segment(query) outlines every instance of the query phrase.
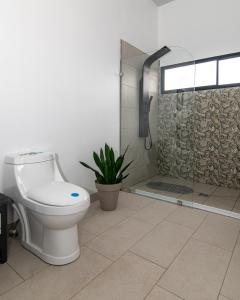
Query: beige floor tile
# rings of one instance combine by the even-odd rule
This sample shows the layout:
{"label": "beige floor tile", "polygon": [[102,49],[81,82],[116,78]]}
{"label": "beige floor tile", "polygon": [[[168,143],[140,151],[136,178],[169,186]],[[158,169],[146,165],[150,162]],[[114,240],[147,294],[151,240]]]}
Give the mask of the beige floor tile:
{"label": "beige floor tile", "polygon": [[123,207],[131,209],[136,211],[154,202],[155,200],[152,199],[147,197],[141,196],[135,194],[124,192],[120,192],[118,202],[118,207]]}
{"label": "beige floor tile", "polygon": [[85,218],[91,217],[92,216],[98,213],[99,211],[99,201],[95,201],[91,203],[90,202],[90,206],[85,216]]}
{"label": "beige floor tile", "polygon": [[25,280],[31,277],[35,274],[43,270],[49,266],[49,265],[44,262],[40,259],[23,248],[18,252],[14,254],[9,255],[8,262],[9,265]]}
{"label": "beige floor tile", "polygon": [[208,197],[201,195],[198,194],[200,193],[192,193],[190,194],[186,194],[181,196],[180,199],[183,200],[184,200],[196,203],[203,204],[208,198]]}
{"label": "beige floor tile", "polygon": [[232,251],[234,247],[239,233],[240,227],[240,220],[230,218],[215,214],[209,214],[203,223],[194,235],[194,238],[210,244],[227,250]]}
{"label": "beige floor tile", "polygon": [[9,237],[8,240],[8,253],[9,257],[11,255],[13,255],[22,250],[22,247],[19,240],[18,239],[14,239]]}
{"label": "beige floor tile", "polygon": [[240,190],[238,189],[232,189],[223,187],[219,187],[214,191],[213,196],[228,197],[235,197],[235,199],[239,196],[240,192]]}
{"label": "beige floor tile", "polygon": [[177,255],[184,246],[187,241],[191,236],[193,234],[193,230],[187,228],[180,225],[164,221],[161,223],[135,245],[131,250],[138,255],[151,261],[165,268],[167,268]]}
{"label": "beige floor tile", "polygon": [[125,219],[129,216],[133,214],[133,211],[126,208],[120,208],[122,209],[117,209],[114,211],[101,211],[95,215],[85,219],[81,222],[79,226],[80,226],[87,231],[93,234],[98,234],[102,233],[108,229],[112,226],[119,223]]}
{"label": "beige floor tile", "polygon": [[143,236],[153,228],[152,225],[134,218],[130,218],[119,224],[114,226],[101,235],[96,238],[88,243],[87,242],[87,247],[88,247],[98,252],[112,260],[116,260],[118,258]]}
{"label": "beige floor tile", "polygon": [[[9,290],[10,289],[14,288],[16,285],[20,284],[23,280],[7,263],[0,265],[0,295]],[[1,298],[2,300],[2,297]]]}
{"label": "beige floor tile", "polygon": [[96,235],[91,233],[84,229],[80,226],[79,225],[78,234],[79,232],[78,238],[79,236],[79,242],[80,246],[84,246],[86,243],[90,241],[96,237]]}
{"label": "beige floor tile", "polygon": [[172,212],[177,209],[177,206],[173,204],[171,204],[161,201],[156,200],[156,202],[142,209],[137,213],[133,216],[135,217],[142,220],[150,223],[154,225],[156,225],[162,221],[165,218]]}
{"label": "beige floor tile", "polygon": [[155,286],[151,292],[147,297],[146,300],[180,300],[182,299],[165,290],[159,287]]}
{"label": "beige floor tile", "polygon": [[225,296],[221,295],[219,295],[218,300],[234,300],[232,299],[226,298]]}
{"label": "beige floor tile", "polygon": [[99,276],[92,281],[89,285],[73,298],[73,300],[87,299],[92,300],[96,299],[99,300],[138,300],[143,299],[152,288],[163,272],[163,269],[131,253],[127,253],[113,264]]}
{"label": "beige floor tile", "polygon": [[233,256],[227,273],[223,286],[221,293],[221,294],[235,300],[240,299],[240,245],[237,245],[233,254]]}
{"label": "beige floor tile", "polygon": [[238,212],[240,213],[240,199],[238,199],[235,204],[234,209],[233,207],[233,211]]}
{"label": "beige floor tile", "polygon": [[204,300],[216,300],[221,287],[228,264],[232,253],[196,240],[191,240],[183,250],[181,253],[159,281],[158,285],[185,299]]}
{"label": "beige floor tile", "polygon": [[217,189],[217,186],[213,185],[206,184],[200,183],[194,183],[193,186],[194,193],[202,193],[210,195]]}
{"label": "beige floor tile", "polygon": [[232,210],[236,202],[236,198],[234,197],[226,197],[214,196],[210,196],[204,204],[209,206],[214,207],[221,209],[228,210]]}
{"label": "beige floor tile", "polygon": [[37,274],[17,287],[2,296],[1,300],[11,300],[15,299],[20,300],[65,300],[70,298],[83,288],[86,284],[102,271],[110,265],[110,261],[98,254],[86,248],[81,248],[82,252],[80,258],[75,262],[65,266],[57,267],[52,266]]}
{"label": "beige floor tile", "polygon": [[203,221],[205,217],[206,217],[208,213],[200,210],[191,208],[183,207],[179,207],[179,208],[169,215],[166,220],[182,225],[186,226],[193,229],[197,229]]}

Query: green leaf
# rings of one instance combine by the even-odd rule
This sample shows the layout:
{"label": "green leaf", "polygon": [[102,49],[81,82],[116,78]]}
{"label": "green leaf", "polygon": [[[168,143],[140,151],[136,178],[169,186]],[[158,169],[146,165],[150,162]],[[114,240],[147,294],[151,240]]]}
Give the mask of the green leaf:
{"label": "green leaf", "polygon": [[97,153],[95,152],[93,152],[93,157],[96,164],[102,173],[103,175],[104,171],[104,165],[101,161]]}
{"label": "green leaf", "polygon": [[83,162],[80,161],[80,165],[81,164],[85,167],[91,170],[96,174],[94,175],[98,174],[96,175],[101,176],[101,174],[96,170],[87,164]]}
{"label": "green leaf", "polygon": [[108,160],[110,156],[109,154],[110,150],[109,146],[106,144],[105,145],[105,154],[106,160]]}
{"label": "green leaf", "polygon": [[124,157],[122,155],[120,156],[119,156],[116,162],[116,168],[118,172],[119,172],[122,166],[124,161]]}
{"label": "green leaf", "polygon": [[100,152],[100,158],[103,165],[105,163],[104,152],[103,154],[103,150],[101,147]]}
{"label": "green leaf", "polygon": [[127,164],[120,172],[121,175],[122,173],[123,175],[124,171],[126,171],[129,166],[133,163],[133,160]]}

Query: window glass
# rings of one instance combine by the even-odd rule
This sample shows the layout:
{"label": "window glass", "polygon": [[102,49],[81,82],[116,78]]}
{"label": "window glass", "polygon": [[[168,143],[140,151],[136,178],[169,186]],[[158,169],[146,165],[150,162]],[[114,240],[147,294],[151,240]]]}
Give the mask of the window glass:
{"label": "window glass", "polygon": [[165,70],[165,89],[166,91],[171,90],[175,90],[179,89],[190,88],[194,86],[194,78],[195,66],[193,65],[189,65],[187,66],[179,67]]}
{"label": "window glass", "polygon": [[219,61],[219,85],[231,84],[240,83],[240,57],[235,57],[237,58],[224,59]]}
{"label": "window glass", "polygon": [[198,87],[205,86],[216,85],[216,79],[217,61],[209,61],[211,62],[198,63],[195,65],[190,65],[179,67],[168,69],[165,70],[165,91]]}
{"label": "window glass", "polygon": [[196,64],[195,87],[209,86],[216,85],[217,83],[217,75],[216,77],[217,71],[217,61],[209,61],[211,62],[200,63]]}

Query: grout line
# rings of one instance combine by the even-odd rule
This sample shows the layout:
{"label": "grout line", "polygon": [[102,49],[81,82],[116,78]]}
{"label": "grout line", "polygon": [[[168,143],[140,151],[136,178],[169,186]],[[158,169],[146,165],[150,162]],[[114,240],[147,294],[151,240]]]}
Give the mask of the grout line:
{"label": "grout line", "polygon": [[22,281],[12,287],[8,289],[2,293],[0,293],[0,297],[5,295],[11,291],[12,290],[23,284],[25,281]]}
{"label": "grout line", "polygon": [[[131,209],[125,208],[130,211],[131,211],[131,214],[123,218],[123,219],[116,223],[112,225],[111,225],[105,230],[99,233],[93,233],[83,227],[82,226],[83,230],[84,230],[90,233],[90,234],[94,234],[96,236],[91,240],[93,240],[100,236],[109,230],[118,225],[119,225],[124,222],[131,218],[134,218],[138,220],[138,221],[142,221],[142,222],[147,224],[150,225],[154,226],[154,225],[146,221],[138,219],[134,215],[143,209],[149,206],[154,203],[150,203],[148,204],[137,211]],[[101,212],[97,213],[100,215],[101,215]],[[87,243],[85,245],[89,243],[87,241]],[[95,216],[90,216],[93,217]]]}
{"label": "grout line", "polygon": [[238,245],[238,240],[240,237],[240,229],[236,240],[235,245],[230,258],[226,271],[224,275],[224,277],[220,288],[219,291],[218,297],[220,296],[225,280],[230,267],[230,263],[231,264],[234,253]]}
{"label": "grout line", "polygon": [[[148,234],[157,226],[163,222],[164,220],[161,221],[161,222],[154,226],[154,225],[149,223],[142,220],[140,220],[134,217],[134,216],[127,218],[130,220],[131,218],[146,224],[153,226],[151,229],[142,236],[128,248],[125,250],[124,251],[117,259],[113,260],[99,252],[95,249],[94,250],[97,253],[101,255],[114,262],[116,262],[120,258],[128,251],[133,247]],[[85,245],[85,247],[90,248],[88,249],[93,250],[92,248],[88,247],[90,246]],[[104,233],[107,231],[108,231],[107,229]],[[120,224],[119,222],[118,226]],[[124,221],[126,221],[125,219]]]}
{"label": "grout line", "polygon": [[199,227],[194,230],[193,231],[193,232],[187,240],[180,251],[178,253],[172,261],[166,270],[162,275],[160,278],[161,279],[174,263],[181,254],[188,244],[193,237],[193,236],[204,222],[208,215],[206,215],[203,219],[201,223],[200,221]]}
{"label": "grout line", "polygon": [[[120,257],[113,261],[109,258],[102,254],[97,251],[90,248],[86,245],[87,243],[83,246],[88,249],[89,249],[95,253],[103,257],[112,263],[110,263],[110,264],[99,273],[95,276],[84,286],[77,292],[69,298],[67,299],[69,300],[71,299],[77,295],[82,292],[83,288],[84,289],[91,284],[92,280],[93,281],[99,276],[103,273],[119,260],[127,253],[129,249],[126,250]],[[133,217],[132,214],[130,217],[129,215],[126,219],[122,220],[119,223],[115,223],[117,224],[111,226],[103,232],[96,235],[96,236],[94,239],[100,236],[111,228],[124,222],[131,217]],[[148,204],[140,209],[139,210],[139,211],[144,208],[151,204],[150,202],[149,204]],[[133,211],[134,214],[137,211]],[[87,231],[90,233],[92,232]],[[144,221],[143,222],[144,224]]]}
{"label": "grout line", "polygon": [[[92,249],[91,247],[84,245],[85,248],[89,249],[89,250],[94,252],[94,253],[99,255],[102,256],[108,260],[112,263],[116,262],[119,258],[118,258],[114,260],[101,253],[97,250],[96,249]],[[122,256],[121,254],[120,258]]]}
{"label": "grout line", "polygon": [[186,300],[173,292],[168,290],[168,289],[161,287],[158,286],[158,288],[165,290],[167,292],[168,292],[173,295],[177,297],[182,300]]}
{"label": "grout line", "polygon": [[162,289],[175,296],[182,300],[186,300],[185,299],[173,292],[169,290],[164,287],[160,287],[156,285],[156,287],[159,287],[157,288]]}
{"label": "grout line", "polygon": [[24,281],[28,280],[27,279],[25,280],[19,272],[12,267],[9,263],[8,261],[7,264],[19,277]]}
{"label": "grout line", "polygon": [[156,265],[158,267],[159,267],[164,270],[164,272],[169,268],[165,266],[163,266],[155,262],[150,259],[145,257],[140,254],[134,252],[134,250],[132,250],[131,248],[129,249],[124,253],[129,252],[130,252],[136,256],[140,257],[140,258],[145,260],[150,263]]}
{"label": "grout line", "polygon": [[206,244],[209,246],[220,249],[226,252],[232,253],[234,250],[225,249],[225,248],[218,246],[215,245],[210,242],[205,241],[195,237],[192,237],[192,239],[198,242]]}
{"label": "grout line", "polygon": [[[160,221],[161,222],[155,225],[155,226],[151,224],[153,226],[154,226],[151,230],[147,232],[144,236],[139,239],[125,251],[117,259],[113,261],[107,257],[97,251],[87,247],[87,245],[84,246],[97,254],[102,256],[112,262],[110,265],[97,275],[93,278],[83,287],[79,291],[69,298],[69,300],[76,296],[78,294],[89,285],[94,280],[108,269],[114,264],[118,261],[128,252],[130,252],[139,257],[140,257],[140,256],[136,254],[132,251],[130,249],[138,242],[142,239],[148,234],[157,226],[164,221],[167,216],[165,218]],[[157,266],[159,268],[166,269],[162,267],[145,258],[141,257],[142,258],[143,259],[150,262]],[[127,220],[125,219],[121,222],[110,227],[113,227]],[[156,282],[155,284],[155,286],[161,277],[163,275],[161,274],[159,278]],[[140,209],[140,210],[146,207],[151,204],[148,204],[148,205]],[[147,222],[140,220],[141,221],[148,224]],[[104,230],[104,234],[107,230],[111,229],[110,228],[105,231]],[[130,216],[128,218],[126,219],[131,219],[130,218]],[[133,219],[134,217],[135,216],[131,216]],[[101,234],[97,235],[100,236]],[[138,218],[137,220],[139,220]]]}
{"label": "grout line", "polygon": [[[220,293],[218,297],[220,296],[222,296],[228,300],[234,300],[234,299],[227,297],[224,295]],[[218,299],[219,299],[220,298],[218,298]]]}
{"label": "grout line", "polygon": [[[134,253],[134,254],[139,256],[144,259],[164,269],[166,270],[161,274],[159,278],[156,282],[152,289],[151,289],[147,295],[144,299],[149,295],[155,286],[162,288],[174,295],[175,295],[181,299],[184,300],[183,298],[178,295],[174,293],[169,291],[161,286],[158,285],[158,284],[160,280],[168,270],[171,266],[176,260],[177,258],[181,253],[191,239],[192,237],[198,229],[203,223],[209,214],[207,212],[206,217],[205,215],[202,221],[201,221],[199,225],[195,230],[193,228],[192,231],[193,231],[191,235],[187,240],[185,244],[184,244],[182,248],[176,255],[172,261],[167,268],[159,265],[154,262],[139,255],[133,252],[131,249],[133,246],[127,251],[130,251]],[[149,233],[158,225],[165,221],[167,221],[166,218],[170,215],[178,209],[176,209],[167,216],[158,224],[152,229]],[[140,242],[141,238],[138,242]],[[179,225],[181,224],[176,224]]]}
{"label": "grout line", "polygon": [[233,211],[234,211],[235,206],[236,206],[238,201],[238,197],[237,197],[232,209],[230,210]]}
{"label": "grout line", "polygon": [[220,249],[226,252],[231,253],[234,251],[232,250],[226,249],[219,246],[215,246],[217,245],[212,244],[209,242],[204,241],[199,239],[195,237],[192,237],[193,240],[197,242],[199,242],[203,244],[205,244],[214,248]]}
{"label": "grout line", "polygon": [[[92,278],[78,291],[68,298],[67,299],[69,300],[73,298],[79,294],[86,288],[99,276],[112,266],[115,263],[113,262],[112,261],[108,259],[110,262],[110,264],[100,272],[97,274]],[[107,258],[102,255],[101,255],[95,251],[95,253],[99,255],[105,257],[103,258]],[[90,250],[92,250],[91,248]]]}

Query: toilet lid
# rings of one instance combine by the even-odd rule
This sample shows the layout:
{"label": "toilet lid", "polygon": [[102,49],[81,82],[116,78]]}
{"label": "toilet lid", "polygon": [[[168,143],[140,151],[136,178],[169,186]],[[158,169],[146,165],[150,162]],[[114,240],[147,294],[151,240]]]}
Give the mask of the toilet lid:
{"label": "toilet lid", "polygon": [[33,200],[40,203],[53,206],[70,206],[82,204],[85,206],[89,201],[89,196],[88,192],[84,189],[80,187],[70,183],[64,182],[53,182],[45,185],[33,188],[28,191],[28,197]]}

